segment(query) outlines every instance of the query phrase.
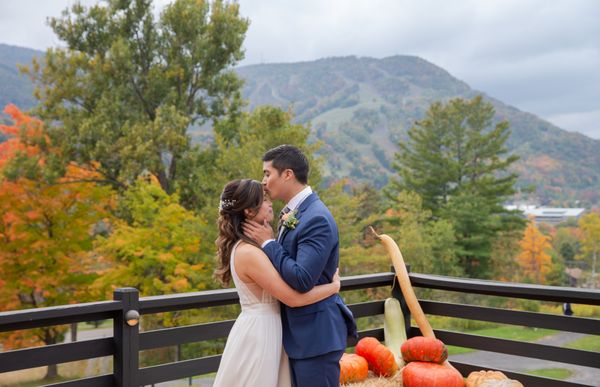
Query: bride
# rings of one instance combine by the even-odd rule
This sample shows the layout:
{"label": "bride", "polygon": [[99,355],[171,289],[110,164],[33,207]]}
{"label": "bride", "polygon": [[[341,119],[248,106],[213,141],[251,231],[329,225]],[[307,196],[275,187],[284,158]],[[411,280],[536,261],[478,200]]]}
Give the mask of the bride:
{"label": "bride", "polygon": [[213,387],[232,387],[237,386],[260,387],[291,386],[288,358],[282,346],[282,332],[279,301],[291,307],[303,306],[317,302],[339,292],[340,280],[337,272],[330,284],[316,286],[308,293],[299,293],[285,283],[259,246],[243,234],[242,225],[246,219],[262,223],[266,220],[270,224],[274,218],[271,201],[264,195],[262,184],[254,180],[245,179],[231,181],[225,186],[221,195],[218,224],[219,234],[216,243],[218,248],[217,257],[218,261],[214,276],[227,286],[233,280],[238,293],[242,310],[229,334]]}

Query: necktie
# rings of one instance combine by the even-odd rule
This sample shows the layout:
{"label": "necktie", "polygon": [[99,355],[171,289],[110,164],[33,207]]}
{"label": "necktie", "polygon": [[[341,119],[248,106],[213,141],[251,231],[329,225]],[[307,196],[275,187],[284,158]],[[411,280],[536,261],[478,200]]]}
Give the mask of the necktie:
{"label": "necktie", "polygon": [[278,229],[277,234],[280,235],[282,226],[283,224],[283,216],[288,213],[290,212],[290,208],[289,208],[286,206],[280,211],[278,224],[277,231]]}

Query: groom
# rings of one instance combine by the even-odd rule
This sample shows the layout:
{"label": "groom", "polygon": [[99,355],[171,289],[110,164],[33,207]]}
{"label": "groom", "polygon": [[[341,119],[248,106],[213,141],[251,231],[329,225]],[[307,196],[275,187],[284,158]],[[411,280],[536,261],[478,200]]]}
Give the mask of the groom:
{"label": "groom", "polygon": [[[337,225],[329,210],[307,184],[309,168],[307,157],[297,148],[290,145],[281,145],[266,152],[263,158],[263,186],[273,200],[279,199],[287,203],[280,216],[278,235],[274,236],[270,225],[248,221],[244,226],[244,233],[260,245],[284,280],[293,288],[300,292],[306,292],[317,285],[330,283],[339,263],[339,241]],[[356,325],[351,312],[343,302],[339,295],[335,295],[311,305],[295,308],[282,306],[283,343],[289,358],[293,384],[298,387],[339,386],[339,361],[346,347],[347,336],[356,336]]]}

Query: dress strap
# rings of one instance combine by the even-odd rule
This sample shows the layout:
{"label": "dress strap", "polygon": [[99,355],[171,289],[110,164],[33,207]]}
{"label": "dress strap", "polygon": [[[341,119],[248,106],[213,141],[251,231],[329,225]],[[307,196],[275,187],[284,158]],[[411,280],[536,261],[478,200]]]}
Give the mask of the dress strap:
{"label": "dress strap", "polygon": [[237,248],[242,241],[238,240],[232,249],[230,260],[230,268],[233,280],[235,285],[238,292],[238,295],[242,304],[249,304],[256,303],[261,301],[244,281],[241,280],[237,274],[235,267],[235,253]]}
{"label": "dress strap", "polygon": [[239,278],[235,269],[235,253],[237,248],[242,241],[240,238],[234,245],[231,252],[230,259],[230,270],[236,286],[238,286],[238,283],[242,282]]}

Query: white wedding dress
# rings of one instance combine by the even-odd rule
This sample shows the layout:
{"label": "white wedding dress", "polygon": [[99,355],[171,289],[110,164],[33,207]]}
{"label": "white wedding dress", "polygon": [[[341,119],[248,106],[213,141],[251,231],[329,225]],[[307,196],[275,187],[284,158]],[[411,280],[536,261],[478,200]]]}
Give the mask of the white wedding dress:
{"label": "white wedding dress", "polygon": [[213,387],[291,387],[291,382],[288,358],[283,348],[282,341],[282,331],[279,301],[255,284],[248,284],[241,281],[237,275],[235,268],[235,251],[240,242],[238,241],[232,250],[230,261],[231,274],[240,299],[241,313],[236,320],[228,337]]}

